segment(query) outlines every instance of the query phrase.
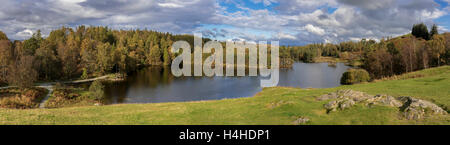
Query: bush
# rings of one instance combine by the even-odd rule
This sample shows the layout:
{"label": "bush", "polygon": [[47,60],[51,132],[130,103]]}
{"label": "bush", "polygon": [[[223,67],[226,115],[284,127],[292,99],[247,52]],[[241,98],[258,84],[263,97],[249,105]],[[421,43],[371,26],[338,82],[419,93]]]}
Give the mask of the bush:
{"label": "bush", "polygon": [[82,79],[88,79],[89,77],[87,71],[87,69],[85,68],[83,68],[83,72],[81,78]]}
{"label": "bush", "polygon": [[89,88],[89,93],[90,91],[91,98],[98,100],[102,100],[104,97],[104,93],[103,89],[104,87],[101,82],[97,80],[98,81],[94,81]]}
{"label": "bush", "polygon": [[370,79],[369,73],[366,70],[362,69],[350,69],[350,70],[344,73],[341,79],[341,84],[343,84],[348,85],[357,83],[368,82]]}
{"label": "bush", "polygon": [[24,109],[37,108],[42,98],[46,95],[47,91],[46,89],[40,88],[19,89],[13,89],[9,88],[11,89],[5,89],[1,91],[0,92],[0,108],[22,109]]}
{"label": "bush", "polygon": [[53,95],[54,97],[68,99],[68,100],[73,99],[75,99],[81,95],[77,93],[75,93],[71,90],[74,90],[71,88],[65,87],[67,88],[59,88],[54,90]]}
{"label": "bush", "polygon": [[68,87],[68,86],[64,87],[64,86],[57,89],[56,88],[53,92],[52,97],[50,97],[47,101],[45,105],[46,108],[55,108],[70,107],[85,106],[89,106],[94,105],[100,101],[94,99],[91,95],[91,94],[87,89],[81,88]]}

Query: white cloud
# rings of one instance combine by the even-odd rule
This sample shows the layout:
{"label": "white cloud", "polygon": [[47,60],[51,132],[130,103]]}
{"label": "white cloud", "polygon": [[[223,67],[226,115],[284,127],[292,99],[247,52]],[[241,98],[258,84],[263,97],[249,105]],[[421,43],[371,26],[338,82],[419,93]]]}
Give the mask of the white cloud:
{"label": "white cloud", "polygon": [[27,38],[32,36],[33,35],[33,31],[29,29],[25,29],[25,30],[19,32],[15,34],[17,37]]}
{"label": "white cloud", "polygon": [[338,5],[337,4],[336,0],[281,0],[280,2],[279,0],[279,5],[277,8],[281,13],[296,14],[297,14],[300,12],[309,12],[314,11],[321,7],[335,7]]}
{"label": "white cloud", "polygon": [[421,12],[421,17],[431,19],[435,19],[443,16],[447,14],[445,11],[442,11],[438,9],[433,10],[435,11],[431,11],[423,10]]}
{"label": "white cloud", "polygon": [[257,3],[262,3],[266,6],[273,4],[271,3],[276,3],[276,0],[252,0],[252,2]]}
{"label": "white cloud", "polygon": [[325,34],[325,30],[319,27],[317,27],[311,24],[306,24],[308,25],[304,26],[304,30],[305,29],[309,32],[314,34],[319,35],[321,36]]}
{"label": "white cloud", "polygon": [[277,33],[276,38],[281,39],[287,39],[296,40],[297,38],[297,37],[292,35],[280,32],[281,33]]}
{"label": "white cloud", "polygon": [[85,0],[56,0],[59,1],[67,3],[79,3],[87,1]]}
{"label": "white cloud", "polygon": [[169,8],[179,8],[184,6],[179,4],[173,3],[158,3],[159,6]]}
{"label": "white cloud", "polygon": [[354,6],[365,9],[372,10],[382,9],[387,7],[394,6],[396,5],[397,0],[338,0],[338,2],[352,6]]}

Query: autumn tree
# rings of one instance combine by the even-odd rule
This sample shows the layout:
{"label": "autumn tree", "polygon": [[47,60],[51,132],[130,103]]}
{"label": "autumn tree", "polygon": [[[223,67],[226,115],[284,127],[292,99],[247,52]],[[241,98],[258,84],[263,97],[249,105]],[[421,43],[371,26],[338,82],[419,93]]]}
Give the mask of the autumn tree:
{"label": "autumn tree", "polygon": [[58,62],[59,62],[55,52],[55,46],[48,41],[44,40],[36,51],[35,56],[35,65],[39,75],[39,78],[44,78],[42,79],[47,80],[56,79],[58,75],[60,70]]}
{"label": "autumn tree", "polygon": [[7,36],[4,32],[0,31],[0,40],[9,40]]}
{"label": "autumn tree", "polygon": [[[3,39],[1,40],[0,41],[0,83],[2,82],[6,82],[8,66],[13,57],[12,56],[12,49],[11,44],[8,39]],[[1,30],[0,33],[0,37],[3,37],[2,34]]]}
{"label": "autumn tree", "polygon": [[446,61],[441,59],[441,54],[442,56],[445,52],[446,50],[445,42],[445,38],[443,36],[439,35],[434,35],[432,39],[427,43],[429,48],[431,49],[432,56],[435,61],[436,59],[437,65],[438,66],[442,65],[441,64],[441,61]]}
{"label": "autumn tree", "polygon": [[81,46],[81,53],[80,51],[81,59],[81,68],[82,66],[85,70],[86,68],[87,73],[91,73],[95,72],[97,63],[96,60],[96,54],[97,52],[95,46],[96,48],[95,42],[92,40],[88,38],[86,38],[82,41]]}
{"label": "autumn tree", "polygon": [[79,60],[80,56],[79,50],[79,46],[77,41],[73,35],[70,35],[67,40],[65,44],[61,43],[58,44],[58,56],[61,61],[62,65],[62,67],[63,77],[67,79],[71,78],[78,69]]}
{"label": "autumn tree", "polygon": [[12,48],[11,43],[6,35],[6,34],[1,31],[0,32],[0,83],[5,82],[6,82],[8,66],[12,58]]}
{"label": "autumn tree", "polygon": [[8,81],[9,85],[17,86],[21,88],[28,88],[33,86],[33,84],[37,79],[38,74],[37,73],[33,68],[33,56],[23,56],[18,60],[9,65],[9,71],[15,73],[8,73]]}
{"label": "autumn tree", "polygon": [[436,24],[433,24],[432,28],[430,32],[430,37],[428,38],[433,38],[433,36],[439,34],[438,32],[438,28]]}
{"label": "autumn tree", "polygon": [[96,47],[97,47],[97,65],[98,71],[102,74],[104,74],[108,72],[112,69],[113,65],[113,60],[111,56],[111,49],[112,49],[110,44],[108,43],[98,43]]}
{"label": "autumn tree", "polygon": [[155,34],[153,34],[149,36],[147,40],[147,44],[149,45],[149,51],[147,57],[147,63],[150,65],[158,65],[162,64],[161,59],[161,52],[159,44],[160,40]]}

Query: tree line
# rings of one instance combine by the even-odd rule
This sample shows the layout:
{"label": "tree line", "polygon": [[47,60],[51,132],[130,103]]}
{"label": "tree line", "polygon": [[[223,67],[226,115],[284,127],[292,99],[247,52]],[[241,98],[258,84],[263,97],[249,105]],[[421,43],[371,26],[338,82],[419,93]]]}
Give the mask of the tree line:
{"label": "tree line", "polygon": [[324,56],[339,58],[350,62],[359,61],[363,64],[360,67],[368,71],[372,78],[381,78],[419,70],[444,65],[448,65],[450,62],[450,33],[439,34],[438,30],[436,25],[433,25],[431,31],[428,31],[427,26],[422,23],[420,24],[415,24],[412,29],[412,33],[402,36],[394,38],[383,38],[379,41],[363,39],[357,42],[352,41],[342,42],[338,44],[325,44],[321,43],[317,44],[312,44],[304,46],[294,46],[280,47],[280,57],[288,57],[295,61],[312,62],[315,57]]}
{"label": "tree line", "polygon": [[47,38],[43,38],[39,30],[28,39],[23,41],[15,41],[11,42],[5,34],[0,31],[0,83],[6,83],[11,85],[24,86],[32,86],[33,82],[37,81],[64,80],[83,77],[99,76],[110,73],[127,73],[135,70],[142,66],[155,65],[169,65],[175,56],[169,50],[174,40],[187,39],[193,39],[193,37],[188,35],[175,35],[148,30],[113,30],[106,27],[92,27],[80,26],[75,29],[63,27],[52,31]]}
{"label": "tree line", "polygon": [[[15,40],[11,42],[5,34],[0,31],[0,83],[25,87],[32,86],[34,81],[43,81],[64,80],[78,78],[85,78],[112,73],[120,73],[125,74],[144,66],[155,65],[170,65],[172,61],[178,54],[174,54],[169,50],[173,42],[180,40],[185,40],[193,47],[194,35],[176,35],[148,30],[114,30],[107,27],[79,26],[75,29],[64,27],[51,31],[48,37],[43,38],[39,30],[29,39],[22,41]],[[379,78],[418,70],[436,66],[450,64],[450,33],[439,34],[435,24],[429,33],[425,24],[417,24],[413,26],[412,33],[400,37],[383,39],[378,42],[364,39],[358,42],[350,41],[337,44],[311,44],[304,46],[280,46],[280,55],[282,66],[288,65],[295,61],[313,62],[314,58],[321,56],[333,57],[351,61],[358,61],[362,63],[361,67],[369,72],[372,78]],[[203,39],[204,43],[210,39]]]}

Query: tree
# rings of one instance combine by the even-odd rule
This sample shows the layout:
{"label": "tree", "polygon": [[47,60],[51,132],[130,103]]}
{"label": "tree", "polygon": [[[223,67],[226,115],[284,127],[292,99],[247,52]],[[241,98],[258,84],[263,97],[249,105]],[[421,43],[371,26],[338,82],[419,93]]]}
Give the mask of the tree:
{"label": "tree", "polygon": [[80,58],[79,55],[80,55],[79,50],[78,44],[73,35],[69,35],[68,39],[65,44],[61,43],[58,44],[58,57],[60,58],[62,65],[62,67],[63,77],[67,79],[71,78],[78,69],[79,59]]}
{"label": "tree", "polygon": [[161,60],[161,53],[159,47],[159,46],[157,43],[155,46],[154,44],[152,48],[151,46],[149,57],[151,58],[148,58],[149,64],[154,65],[160,65],[162,63]]}
{"label": "tree", "polygon": [[[12,56],[12,51],[11,42],[10,44],[9,40],[0,40],[0,82],[6,82],[8,66],[13,57]],[[0,30],[0,36],[2,32]],[[0,37],[2,37],[1,35]]]}
{"label": "tree", "polygon": [[170,37],[168,34],[167,38],[165,38],[161,39],[161,43],[163,54],[163,65],[167,66],[171,64],[171,58],[169,50],[172,42],[170,41]]}
{"label": "tree", "polygon": [[0,40],[9,40],[7,36],[4,32],[0,31]]}
{"label": "tree", "polygon": [[113,65],[113,60],[111,56],[111,47],[109,43],[98,43],[97,46],[97,68],[99,69],[98,71],[102,74],[104,74],[108,72],[112,69]]}
{"label": "tree", "polygon": [[95,71],[97,63],[96,60],[96,56],[95,43],[94,41],[88,38],[86,38],[82,41],[81,46],[81,59],[80,66],[87,70],[87,73],[91,73]]}
{"label": "tree", "polygon": [[442,36],[438,35],[434,35],[432,40],[431,40],[427,43],[429,48],[431,49],[432,57],[437,61],[437,65],[439,66],[441,65],[441,61],[445,61],[446,60],[441,60],[441,54],[442,56],[445,52],[446,50],[445,42],[445,38]]}
{"label": "tree", "polygon": [[91,97],[92,98],[98,100],[102,100],[104,97],[104,90],[103,92],[104,87],[100,81],[98,80],[95,81],[90,85],[89,90]]}
{"label": "tree", "polygon": [[17,86],[21,88],[28,88],[33,86],[33,84],[37,79],[37,73],[33,68],[33,56],[22,56],[19,60],[9,65],[9,68],[10,72],[15,72],[13,73],[8,73],[8,81],[9,85],[12,85]]}
{"label": "tree", "polygon": [[390,68],[390,75],[393,75],[397,73],[398,72],[400,71],[396,70],[401,67],[396,67],[397,62],[401,61],[400,60],[399,55],[398,55],[400,52],[393,42],[389,42],[386,47],[387,47],[387,50],[391,57],[389,57],[390,59],[389,58]]}
{"label": "tree", "polygon": [[41,33],[39,29],[37,32],[32,35],[32,37],[27,40],[26,39],[23,43],[23,48],[25,55],[29,55],[33,56],[37,48],[39,48],[40,44],[43,39],[41,36]]}
{"label": "tree", "polygon": [[438,32],[438,28],[436,24],[433,24],[432,28],[430,32],[430,37],[428,38],[433,38],[433,36],[439,34]]}
{"label": "tree", "polygon": [[55,54],[55,46],[50,43],[50,42],[46,40],[42,42],[40,47],[36,50],[35,57],[35,62],[36,70],[37,70],[40,77],[38,78],[43,78],[47,80],[55,79],[58,75],[57,75],[60,69],[59,70],[58,64],[59,60]]}
{"label": "tree", "polygon": [[421,24],[415,24],[412,29],[412,35],[413,35],[417,38],[422,38],[426,40],[429,40],[429,35],[430,37],[427,26],[423,23],[419,23]]}
{"label": "tree", "polygon": [[119,72],[125,74],[123,73],[127,73],[129,70],[128,59],[129,61],[128,55],[127,55],[125,50],[122,49],[124,48],[118,48],[120,49],[116,49],[116,55],[118,58],[118,62]]}

